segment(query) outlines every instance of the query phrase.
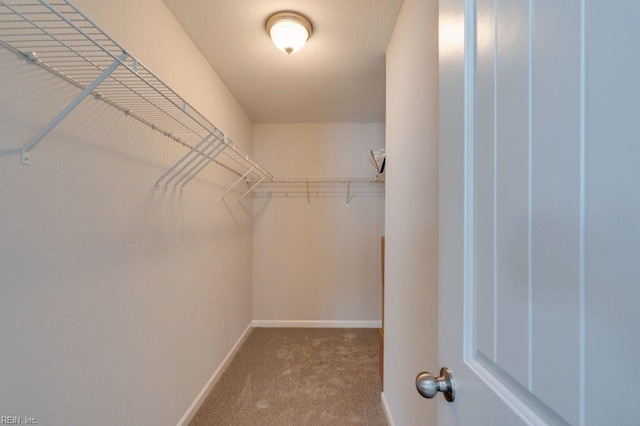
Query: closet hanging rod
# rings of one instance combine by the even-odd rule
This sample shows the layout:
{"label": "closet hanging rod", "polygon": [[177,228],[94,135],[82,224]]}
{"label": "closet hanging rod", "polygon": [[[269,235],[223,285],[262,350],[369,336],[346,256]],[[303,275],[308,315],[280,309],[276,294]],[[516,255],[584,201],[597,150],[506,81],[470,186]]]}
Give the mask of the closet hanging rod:
{"label": "closet hanging rod", "polygon": [[323,185],[338,185],[352,183],[361,183],[365,184],[368,183],[375,184],[379,183],[382,184],[385,182],[383,176],[378,176],[374,177],[290,177],[280,178],[274,177],[272,180],[262,183],[261,186],[291,186],[311,184]]}
{"label": "closet hanging rod", "polygon": [[[254,197],[306,197],[307,205],[311,205],[311,198],[326,197],[336,197],[340,196],[345,197],[346,205],[350,205],[351,200],[357,195],[367,197],[377,197],[384,193],[384,180],[383,176],[379,175],[374,177],[300,177],[274,178],[274,180],[262,183],[258,181],[248,192],[253,191]],[[250,186],[254,182],[249,182]]]}

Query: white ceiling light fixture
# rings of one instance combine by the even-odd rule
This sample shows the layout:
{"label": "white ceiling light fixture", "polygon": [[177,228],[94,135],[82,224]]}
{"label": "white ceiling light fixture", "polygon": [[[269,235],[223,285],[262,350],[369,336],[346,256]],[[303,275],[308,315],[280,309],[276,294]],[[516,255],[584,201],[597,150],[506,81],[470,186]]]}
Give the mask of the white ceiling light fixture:
{"label": "white ceiling light fixture", "polygon": [[266,22],[266,29],[276,47],[282,51],[290,54],[298,51],[303,48],[307,41],[311,36],[313,32],[313,28],[312,24],[308,18],[298,13],[290,11],[282,11],[274,14],[269,17]]}

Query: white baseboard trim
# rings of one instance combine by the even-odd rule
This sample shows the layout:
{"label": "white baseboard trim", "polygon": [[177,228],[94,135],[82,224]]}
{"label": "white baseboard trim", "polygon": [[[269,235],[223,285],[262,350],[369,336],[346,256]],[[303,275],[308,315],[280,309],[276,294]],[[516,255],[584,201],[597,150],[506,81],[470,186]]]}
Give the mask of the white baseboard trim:
{"label": "white baseboard trim", "polygon": [[395,423],[391,414],[387,399],[386,398],[384,392],[382,392],[381,395],[381,400],[385,416],[389,425],[390,426],[395,426]]}
{"label": "white baseboard trim", "polygon": [[238,340],[219,366],[214,372],[180,420],[178,421],[177,426],[187,426],[198,410],[210,392],[213,387],[217,382],[233,357],[241,347],[253,327],[253,323],[251,321]]}
{"label": "white baseboard trim", "polygon": [[353,320],[355,321],[325,320],[316,321],[310,320],[253,320],[253,326],[257,328],[381,328],[381,320],[365,321]]}

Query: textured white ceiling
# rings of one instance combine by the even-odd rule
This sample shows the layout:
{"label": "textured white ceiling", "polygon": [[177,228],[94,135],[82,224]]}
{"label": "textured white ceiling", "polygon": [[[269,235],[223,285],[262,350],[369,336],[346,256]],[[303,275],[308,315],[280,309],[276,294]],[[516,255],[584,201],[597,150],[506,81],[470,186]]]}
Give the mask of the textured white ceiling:
{"label": "textured white ceiling", "polygon": [[[254,122],[384,122],[384,90],[385,51],[403,0],[163,0],[185,29]],[[293,10],[305,14],[314,24],[314,33],[303,50],[289,56],[274,47],[264,28],[266,17],[279,10]]]}

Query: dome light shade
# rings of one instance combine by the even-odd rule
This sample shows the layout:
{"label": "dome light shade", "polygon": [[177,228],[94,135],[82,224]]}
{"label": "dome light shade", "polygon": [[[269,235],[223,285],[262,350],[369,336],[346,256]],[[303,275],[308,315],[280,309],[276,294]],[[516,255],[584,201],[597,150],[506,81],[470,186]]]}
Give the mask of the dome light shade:
{"label": "dome light shade", "polygon": [[308,38],[312,35],[313,27],[309,19],[302,15],[295,12],[286,11],[273,14],[266,20],[266,29],[276,47],[285,53],[290,54],[298,51],[305,45]]}

